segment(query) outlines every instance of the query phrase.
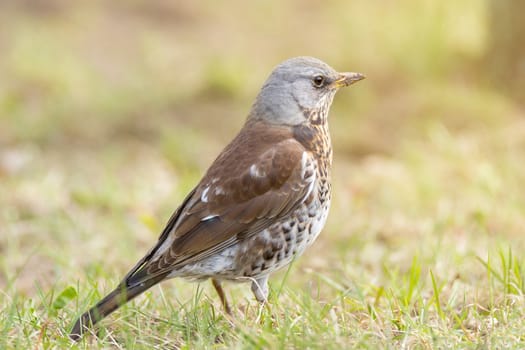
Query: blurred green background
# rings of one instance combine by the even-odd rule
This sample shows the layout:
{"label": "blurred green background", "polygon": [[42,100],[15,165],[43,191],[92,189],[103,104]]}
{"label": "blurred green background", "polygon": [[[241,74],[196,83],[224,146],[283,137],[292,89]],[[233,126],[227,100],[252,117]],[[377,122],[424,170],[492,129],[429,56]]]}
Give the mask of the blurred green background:
{"label": "blurred green background", "polygon": [[[502,52],[506,50],[516,57],[516,65],[523,65],[523,49],[518,37],[508,41],[509,31],[497,37],[489,1],[467,0],[453,2],[433,1],[332,1],[324,3],[313,1],[291,1],[282,4],[262,1],[219,4],[213,2],[128,1],[124,2],[94,1],[26,0],[1,2],[1,142],[4,147],[25,143],[54,148],[67,144],[71,146],[112,144],[121,139],[157,141],[177,138],[179,133],[201,144],[212,134],[215,143],[222,144],[239,128],[259,87],[274,66],[288,57],[306,55],[319,57],[338,69],[364,71],[371,79],[336,101],[332,123],[336,146],[347,155],[360,156],[374,152],[393,153],[404,139],[421,137],[425,126],[437,122],[453,131],[486,128],[511,117],[513,105],[507,97],[522,94],[523,67],[514,67]],[[501,48],[503,38],[509,42]]]}
{"label": "blurred green background", "polygon": [[335,152],[334,203],[326,231],[301,265],[337,279],[385,282],[385,265],[407,270],[416,254],[445,280],[459,278],[475,291],[486,272],[471,255],[486,257],[494,246],[507,245],[524,249],[525,179],[525,29],[520,17],[525,9],[520,1],[459,0],[251,1],[163,1],[159,0],[107,1],[24,0],[0,2],[0,287],[9,295],[35,296],[42,289],[86,280],[86,274],[108,288],[149,248],[166,220],[220,150],[240,128],[259,89],[273,67],[286,58],[302,55],[317,56],[338,70],[363,72],[368,79],[336,95],[330,119]]}

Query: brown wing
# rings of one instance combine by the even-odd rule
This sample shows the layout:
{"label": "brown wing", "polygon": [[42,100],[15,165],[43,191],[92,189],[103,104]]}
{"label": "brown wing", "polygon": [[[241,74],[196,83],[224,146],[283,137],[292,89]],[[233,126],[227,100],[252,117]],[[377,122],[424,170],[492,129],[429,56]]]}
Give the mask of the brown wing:
{"label": "brown wing", "polygon": [[257,132],[257,126],[251,126],[250,130],[244,130],[225,150],[212,165],[201,182],[170,221],[155,247],[128,275],[128,283],[138,283],[157,275],[165,273],[183,264],[203,259],[228,246],[269,226],[276,218],[285,216],[305,200],[311,192],[315,178],[314,168],[316,164],[311,154],[285,130],[281,130],[273,135],[261,135]]}

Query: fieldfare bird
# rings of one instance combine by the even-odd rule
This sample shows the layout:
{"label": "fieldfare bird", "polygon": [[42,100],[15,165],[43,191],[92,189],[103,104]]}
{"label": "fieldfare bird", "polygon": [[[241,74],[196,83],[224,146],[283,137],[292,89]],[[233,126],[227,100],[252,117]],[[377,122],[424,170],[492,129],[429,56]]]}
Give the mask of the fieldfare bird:
{"label": "fieldfare bird", "polygon": [[182,277],[195,280],[211,279],[227,312],[231,312],[221,285],[222,281],[251,281],[251,288],[257,300],[263,303],[268,297],[268,275],[288,264],[314,242],[325,225],[331,201],[331,177],[332,149],[327,118],[336,90],[365,78],[360,73],[339,73],[320,60],[309,57],[297,57],[285,61],[275,68],[261,89],[240,132],[218,156],[201,180],[171,217],[155,245],[128,273],[116,288],[77,320],[69,336],[76,341],[88,329],[122,305],[163,280],[175,277]]}

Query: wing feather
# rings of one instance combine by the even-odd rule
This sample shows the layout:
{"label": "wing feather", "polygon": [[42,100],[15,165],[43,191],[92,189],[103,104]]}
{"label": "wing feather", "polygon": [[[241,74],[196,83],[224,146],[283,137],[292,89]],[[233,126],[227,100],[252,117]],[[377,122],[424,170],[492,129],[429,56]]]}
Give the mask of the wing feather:
{"label": "wing feather", "polygon": [[[176,221],[169,230],[164,232],[157,244],[147,258],[143,259],[141,266],[135,268],[133,273],[128,274],[127,284],[141,283],[145,280],[174,269],[179,266],[209,257],[217,252],[267,228],[280,217],[284,217],[305,201],[311,191],[311,185],[316,176],[305,176],[305,166],[316,166],[314,158],[301,144],[291,137],[283,137],[277,142],[268,142],[260,147],[261,142],[248,142],[235,148],[226,149],[210,168],[204,178],[177,212]],[[252,162],[235,161],[244,157],[231,157],[234,152],[238,154],[247,153]]]}

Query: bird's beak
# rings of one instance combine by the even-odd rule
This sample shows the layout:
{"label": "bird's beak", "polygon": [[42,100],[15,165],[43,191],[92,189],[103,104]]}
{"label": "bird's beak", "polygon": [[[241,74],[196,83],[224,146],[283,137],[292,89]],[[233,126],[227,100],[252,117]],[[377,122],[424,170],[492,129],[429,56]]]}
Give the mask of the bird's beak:
{"label": "bird's beak", "polygon": [[340,77],[336,80],[333,83],[333,87],[338,88],[345,87],[353,84],[361,80],[365,79],[365,75],[361,74],[362,73],[349,72],[345,72],[343,73],[339,73]]}

